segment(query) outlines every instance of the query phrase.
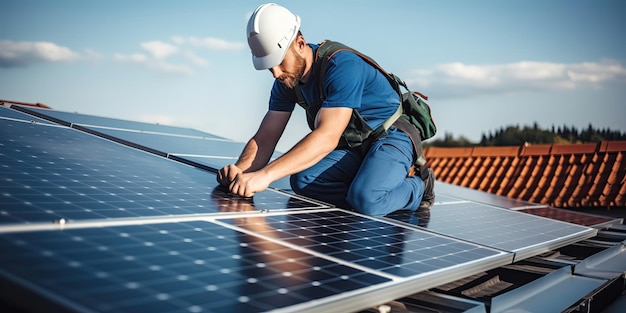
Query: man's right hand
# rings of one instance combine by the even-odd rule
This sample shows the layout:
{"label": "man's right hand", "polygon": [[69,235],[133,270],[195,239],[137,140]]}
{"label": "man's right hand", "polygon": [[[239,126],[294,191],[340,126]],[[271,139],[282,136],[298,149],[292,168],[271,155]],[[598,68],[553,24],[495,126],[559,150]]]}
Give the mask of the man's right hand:
{"label": "man's right hand", "polygon": [[216,177],[218,182],[222,185],[226,187],[229,187],[233,180],[241,173],[242,173],[242,170],[234,164],[231,164],[226,166],[219,170]]}

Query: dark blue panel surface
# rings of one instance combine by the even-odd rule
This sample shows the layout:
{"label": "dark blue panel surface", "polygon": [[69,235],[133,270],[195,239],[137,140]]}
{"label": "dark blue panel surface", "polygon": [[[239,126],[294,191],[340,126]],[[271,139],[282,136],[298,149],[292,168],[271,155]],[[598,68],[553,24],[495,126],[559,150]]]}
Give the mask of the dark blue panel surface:
{"label": "dark blue panel surface", "polygon": [[[159,223],[158,224],[4,234],[0,234],[0,272],[16,277],[45,292],[75,305],[99,312],[255,312],[282,308],[381,284],[390,279],[329,261],[273,242],[207,222]],[[13,290],[4,290],[5,295]]]}
{"label": "dark blue panel surface", "polygon": [[268,216],[261,220],[232,219],[224,220],[231,224],[259,234],[280,239],[296,246],[304,248],[345,261],[397,276],[406,277],[430,273],[452,267],[461,267],[466,264],[480,262],[499,256],[502,252],[472,244],[459,241],[416,229],[408,228],[352,214],[345,211],[336,210],[324,212],[288,214]]}
{"label": "dark blue panel surface", "polygon": [[[214,174],[184,165],[177,162],[146,153],[68,128],[20,122],[0,119],[0,223],[23,222],[46,222],[63,218],[71,220],[110,218],[120,218],[215,213],[231,210],[229,198],[224,191],[216,190],[217,184]],[[256,194],[253,201],[248,201],[247,207],[259,210],[273,210],[294,207],[326,207],[271,190],[267,190]],[[236,206],[241,207],[241,200]]]}

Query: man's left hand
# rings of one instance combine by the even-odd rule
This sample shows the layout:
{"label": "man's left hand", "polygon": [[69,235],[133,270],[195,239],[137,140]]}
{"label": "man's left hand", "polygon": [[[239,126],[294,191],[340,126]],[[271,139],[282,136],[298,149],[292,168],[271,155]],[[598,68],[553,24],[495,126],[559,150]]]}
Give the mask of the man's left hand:
{"label": "man's left hand", "polygon": [[257,172],[253,172],[249,173],[239,173],[231,183],[229,187],[230,192],[238,195],[244,197],[252,197],[254,193],[259,192],[267,188],[271,181],[266,176],[261,173]]}

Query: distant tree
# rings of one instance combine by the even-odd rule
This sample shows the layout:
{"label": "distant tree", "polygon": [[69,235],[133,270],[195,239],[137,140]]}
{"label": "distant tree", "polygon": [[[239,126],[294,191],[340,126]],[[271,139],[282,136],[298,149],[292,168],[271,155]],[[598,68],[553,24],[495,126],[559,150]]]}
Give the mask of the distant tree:
{"label": "distant tree", "polygon": [[557,143],[561,144],[570,143],[577,143],[598,142],[608,140],[626,140],[626,133],[609,129],[608,128],[596,129],[590,124],[585,128],[579,131],[575,126],[569,126],[565,125],[559,126],[552,125],[549,131],[541,129],[538,123],[534,122],[531,127],[525,125],[522,129],[519,125],[502,127],[481,135],[481,139],[479,143],[474,143],[462,135],[455,139],[452,133],[446,132],[443,139],[429,140],[424,143],[425,146],[458,147],[475,146],[512,146],[521,145],[525,143],[538,144],[548,144]]}

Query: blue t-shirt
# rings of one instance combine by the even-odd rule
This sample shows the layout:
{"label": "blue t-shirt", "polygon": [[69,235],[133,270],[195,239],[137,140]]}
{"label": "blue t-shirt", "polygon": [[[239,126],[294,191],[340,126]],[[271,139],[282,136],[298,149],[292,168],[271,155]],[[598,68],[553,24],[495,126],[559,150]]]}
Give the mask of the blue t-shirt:
{"label": "blue t-shirt", "polygon": [[[322,84],[327,96],[321,107],[345,107],[355,109],[372,129],[376,128],[395,112],[400,102],[398,95],[384,75],[357,55],[349,51],[339,51],[331,58],[328,64],[325,80]],[[272,88],[269,104],[269,110],[292,112],[297,102],[293,92],[289,91],[287,87],[276,79]],[[311,75],[305,84],[300,84],[303,96],[308,103],[313,103],[315,99],[319,99],[318,82],[319,77]],[[309,44],[313,50],[313,56],[319,45]]]}

